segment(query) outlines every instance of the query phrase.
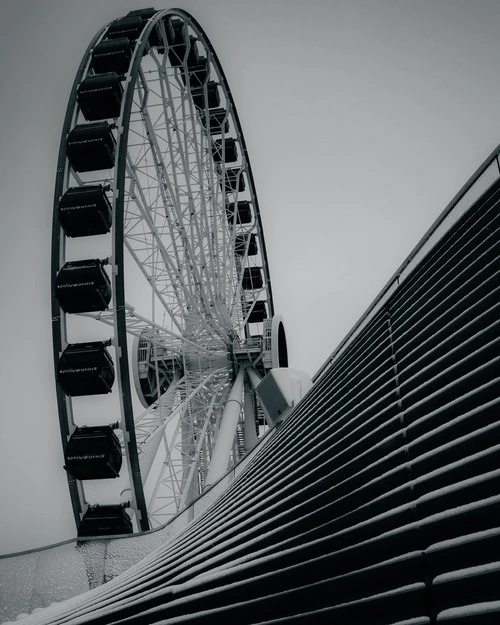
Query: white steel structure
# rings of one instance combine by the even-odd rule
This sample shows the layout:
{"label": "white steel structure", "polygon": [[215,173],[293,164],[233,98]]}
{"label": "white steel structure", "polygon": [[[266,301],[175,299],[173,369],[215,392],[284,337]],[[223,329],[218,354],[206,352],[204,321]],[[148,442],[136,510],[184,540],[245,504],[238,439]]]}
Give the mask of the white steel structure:
{"label": "white steel structure", "polygon": [[[207,36],[193,18],[181,10],[137,10],[101,29],[89,46],[76,76],[63,129],[55,194],[52,270],[55,377],[61,382],[60,358],[67,346],[101,341],[112,358],[116,379],[111,393],[74,395],[57,388],[63,447],[77,427],[114,424],[126,459],[117,479],[81,480],[67,472],[77,526],[89,506],[129,503],[135,515],[135,528],[144,530],[161,525],[202,491],[209,470],[214,481],[249,450],[265,426],[245,369],[262,374],[273,366],[286,366],[286,347],[282,323],[275,318],[263,230],[249,159],[234,103],[222,69]],[[95,310],[68,311],[57,291],[66,262],[81,263],[86,259],[98,259],[110,282],[111,300]],[[61,222],[61,204],[66,192],[101,188],[113,211],[109,232],[67,234]],[[76,151],[100,139],[88,138],[91,127],[100,125],[108,132],[111,160],[99,167],[92,151],[71,156],[70,143],[75,131],[88,134],[72,146]],[[63,286],[74,295],[87,281]],[[113,105],[107,109],[111,82],[116,86]],[[120,71],[120,61],[131,51],[126,71]],[[230,420],[221,427],[221,420],[232,405]],[[217,444],[217,470],[212,468]],[[216,440],[223,430],[225,442]],[[87,163],[78,165],[78,156]]]}

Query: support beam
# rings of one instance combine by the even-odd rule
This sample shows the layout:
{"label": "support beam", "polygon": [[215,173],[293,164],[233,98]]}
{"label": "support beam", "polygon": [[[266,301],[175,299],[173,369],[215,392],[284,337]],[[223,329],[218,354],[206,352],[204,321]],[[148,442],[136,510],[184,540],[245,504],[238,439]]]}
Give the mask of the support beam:
{"label": "support beam", "polygon": [[246,370],[247,375],[253,390],[255,391],[257,387],[260,383],[262,381],[262,377],[261,376],[255,368],[251,367]]}
{"label": "support beam", "polygon": [[250,391],[247,385],[245,385],[244,404],[244,438],[245,452],[252,450],[257,445],[258,441],[255,417],[255,400]]}
{"label": "support beam", "polygon": [[[259,373],[255,368],[251,367],[252,368],[248,368],[246,372],[251,385],[253,390],[256,391],[257,387],[262,381],[263,379]],[[266,423],[269,427],[273,427],[274,423],[268,414],[266,410],[263,410]]]}
{"label": "support beam", "polygon": [[216,482],[226,473],[231,455],[232,448],[242,404],[242,394],[245,370],[243,366],[239,371],[235,380],[223,412],[206,480],[205,486],[208,486]]}

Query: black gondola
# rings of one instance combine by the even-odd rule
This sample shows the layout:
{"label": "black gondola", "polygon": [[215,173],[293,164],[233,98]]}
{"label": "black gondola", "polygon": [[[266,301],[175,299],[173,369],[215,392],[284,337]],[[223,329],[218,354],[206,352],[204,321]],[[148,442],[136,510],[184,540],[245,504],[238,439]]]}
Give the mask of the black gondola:
{"label": "black gondola", "polygon": [[123,89],[120,77],[116,72],[109,72],[88,76],[79,84],[77,95],[77,100],[85,119],[89,121],[100,120],[119,117],[123,93]]}
{"label": "black gondola", "polygon": [[115,141],[110,124],[106,121],[101,121],[88,124],[83,124],[75,126],[68,135],[66,143],[66,152],[69,160],[74,170],[78,172],[83,172],[104,169],[108,169],[114,167]]}
{"label": "black gondola", "polygon": [[229,121],[226,110],[222,108],[216,108],[208,112],[208,121],[204,111],[200,111],[200,116],[203,126],[209,130],[210,134],[215,135],[229,132]]}
{"label": "black gondola", "polygon": [[[225,170],[224,186],[227,192],[234,192],[236,191],[241,192],[245,190],[245,183],[242,170],[238,168],[231,168]],[[222,181],[221,186],[222,188]]]}
{"label": "black gondola", "polygon": [[122,464],[122,453],[120,441],[114,432],[112,426],[92,426],[90,427],[77,427],[71,436],[64,451],[65,461],[65,469],[78,480],[100,479],[117,478]]}
{"label": "black gondola", "polygon": [[112,219],[112,208],[102,185],[90,185],[79,187],[72,187],[67,190],[59,201],[58,207],[60,224],[67,236],[76,237],[105,234],[110,231]]}
{"label": "black gondola", "polygon": [[223,161],[226,163],[232,163],[237,161],[238,157],[237,144],[235,138],[226,138],[223,143],[222,140],[214,140],[212,144],[212,154],[213,158],[216,163],[222,163]]}
{"label": "black gondola", "polygon": [[[151,8],[145,8],[143,9],[139,9],[133,10],[127,13],[126,17],[140,17],[144,26],[149,19],[155,15],[157,9]],[[150,33],[149,40],[149,44],[152,46],[159,46],[161,42],[160,30],[157,23]]]}
{"label": "black gondola", "polygon": [[[236,224],[247,224],[252,222],[252,213],[251,206],[249,201],[238,201],[236,207]],[[234,220],[235,205],[234,201],[226,205],[226,213],[229,224],[232,225]]]}
{"label": "black gondola", "polygon": [[[177,67],[182,66],[185,60],[187,65],[190,67],[196,66],[199,62],[199,56],[198,49],[196,45],[196,38],[188,34],[187,27],[183,20],[173,19],[171,23],[173,30],[173,40],[169,41],[168,57],[172,66]],[[166,38],[169,39],[168,33]]]}
{"label": "black gondola", "polygon": [[111,393],[115,375],[113,361],[103,342],[89,342],[85,343],[69,344],[59,358],[57,370],[57,382],[65,393],[70,396],[79,396]]}
{"label": "black gondola", "polygon": [[[249,316],[248,321],[251,323],[258,323],[262,321],[267,318],[267,313],[266,304],[264,301],[258,300],[254,304]],[[252,304],[250,303],[247,308],[249,311],[252,305]]]}
{"label": "black gondola", "polygon": [[124,37],[123,38],[106,40],[102,41],[95,46],[92,52],[91,67],[96,74],[100,73],[115,72],[120,75],[127,74],[132,56],[132,43],[128,38]]}
{"label": "black gondola", "polygon": [[205,109],[205,107],[212,108],[218,107],[220,103],[220,94],[218,88],[218,84],[214,81],[210,81],[205,85],[191,89],[191,93],[194,105],[199,109]]}
{"label": "black gondola", "polygon": [[[189,79],[189,83],[190,87],[195,89],[200,87],[204,85],[208,78],[209,74],[209,69],[208,62],[206,57],[200,57],[198,63],[195,65],[189,66],[187,72]],[[186,84],[186,78],[184,72],[180,73],[184,84]]]}
{"label": "black gondola", "polygon": [[97,505],[99,506],[89,507],[82,519],[78,529],[78,537],[124,534],[132,533],[132,521],[122,505]]}
{"label": "black gondola", "polygon": [[[245,254],[246,250],[248,256],[252,256],[257,254],[257,245],[256,238],[255,234],[251,233],[252,234],[237,234],[235,241],[235,254],[240,256]],[[248,244],[248,250],[246,249]]]}
{"label": "black gondola", "polygon": [[246,290],[262,288],[263,282],[262,271],[260,267],[252,267],[244,269],[242,284],[242,288]]}
{"label": "black gondola", "polygon": [[117,19],[111,23],[105,36],[108,39],[115,39],[126,38],[134,42],[137,40],[141,33],[145,22],[139,15],[130,15]]}
{"label": "black gondola", "polygon": [[154,16],[157,11],[154,8],[150,7],[148,8],[136,9],[129,11],[126,15],[126,17],[139,17],[142,19],[143,23],[147,22],[150,18]]}
{"label": "black gondola", "polygon": [[68,313],[79,313],[106,310],[111,298],[111,285],[110,280],[103,267],[103,261],[96,259],[89,259],[80,261],[67,262],[58,273],[55,286],[55,295],[62,309]]}

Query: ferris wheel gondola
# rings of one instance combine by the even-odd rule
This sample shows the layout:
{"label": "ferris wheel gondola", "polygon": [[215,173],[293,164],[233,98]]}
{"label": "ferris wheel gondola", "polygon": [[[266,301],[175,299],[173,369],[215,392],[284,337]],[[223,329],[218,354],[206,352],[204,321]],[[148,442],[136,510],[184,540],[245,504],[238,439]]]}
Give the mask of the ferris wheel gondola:
{"label": "ferris wheel gondola", "polygon": [[286,343],[282,322],[275,315],[264,235],[251,167],[237,112],[224,73],[210,42],[198,23],[185,11],[141,9],[109,23],[94,37],[82,60],[75,79],[63,127],[55,191],[52,249],[53,336],[59,417],[69,487],[79,535],[121,533],[158,527],[190,502],[254,446],[266,423],[254,394],[255,379],[273,367],[287,366]]}

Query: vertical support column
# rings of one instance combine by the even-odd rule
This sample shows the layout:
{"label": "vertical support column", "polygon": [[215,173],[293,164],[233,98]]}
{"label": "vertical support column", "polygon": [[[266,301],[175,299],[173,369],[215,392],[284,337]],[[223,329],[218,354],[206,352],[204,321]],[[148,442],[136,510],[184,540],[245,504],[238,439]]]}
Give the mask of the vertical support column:
{"label": "vertical support column", "polygon": [[262,380],[262,378],[258,372],[255,368],[252,367],[247,369],[247,376],[254,391],[258,385]]}
{"label": "vertical support column", "polygon": [[[247,374],[251,384],[253,390],[255,391],[257,387],[263,379],[259,373],[254,367],[247,369]],[[264,411],[264,416],[267,424],[270,428],[274,426],[273,421],[269,417],[266,411]]]}
{"label": "vertical support column", "polygon": [[205,485],[208,486],[216,482],[226,473],[230,458],[237,427],[242,404],[242,395],[245,370],[243,366],[239,371],[237,375],[230,393],[223,412],[212,455],[211,461],[206,480]]}
{"label": "vertical support column", "polygon": [[248,386],[245,386],[244,403],[244,441],[245,451],[247,452],[251,450],[257,445],[258,441],[255,417],[255,399],[252,395]]}

